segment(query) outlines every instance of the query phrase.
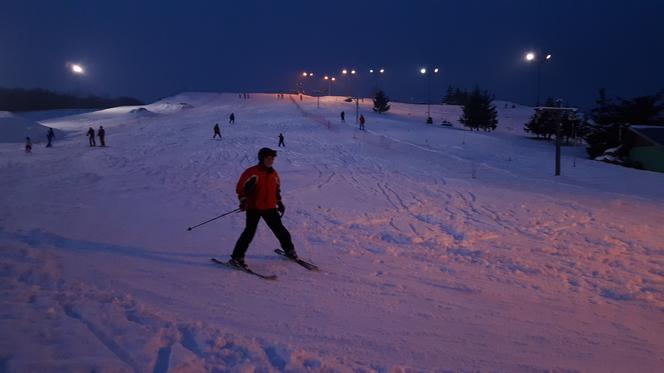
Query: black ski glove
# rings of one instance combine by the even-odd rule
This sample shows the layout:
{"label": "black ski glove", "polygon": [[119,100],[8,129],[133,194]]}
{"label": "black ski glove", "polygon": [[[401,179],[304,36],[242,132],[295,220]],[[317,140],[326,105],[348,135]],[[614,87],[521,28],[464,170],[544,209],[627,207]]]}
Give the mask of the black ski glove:
{"label": "black ski glove", "polygon": [[246,210],[246,206],[247,204],[246,200],[242,200],[241,202],[240,200],[239,209],[240,211],[244,211]]}
{"label": "black ski glove", "polygon": [[277,204],[277,209],[281,217],[282,216],[283,216],[285,212],[285,208],[284,204],[280,201],[278,201]]}

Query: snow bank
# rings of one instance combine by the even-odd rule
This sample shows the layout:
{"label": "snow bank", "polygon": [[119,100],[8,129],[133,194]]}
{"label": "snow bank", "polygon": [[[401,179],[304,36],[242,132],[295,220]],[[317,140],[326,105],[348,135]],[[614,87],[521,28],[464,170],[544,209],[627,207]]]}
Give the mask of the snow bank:
{"label": "snow bank", "polygon": [[[46,141],[46,136],[48,132],[48,127],[24,118],[10,112],[0,111],[0,142],[13,143],[24,143],[26,137],[30,137],[33,143],[38,143]],[[64,133],[58,130],[54,130],[56,137],[61,139]]]}

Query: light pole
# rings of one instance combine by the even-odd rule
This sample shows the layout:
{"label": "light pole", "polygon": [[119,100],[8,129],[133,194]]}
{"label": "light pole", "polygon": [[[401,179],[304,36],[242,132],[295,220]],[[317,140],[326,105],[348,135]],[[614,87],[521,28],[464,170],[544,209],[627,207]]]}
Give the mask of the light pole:
{"label": "light pole", "polygon": [[331,84],[336,81],[336,78],[334,77],[330,77],[326,75],[325,77],[324,75],[324,80],[328,82],[328,96],[332,96],[331,91]]}
{"label": "light pole", "polygon": [[385,69],[383,68],[381,68],[377,70],[371,69],[369,70],[370,74],[375,74],[375,92],[378,92],[379,88],[379,83],[378,85],[379,79],[379,78],[383,73],[384,75]]}
{"label": "light pole", "polygon": [[[81,76],[85,75],[85,68],[79,63],[67,63],[66,65],[69,70],[76,76]],[[80,93],[82,94],[80,86],[80,78],[76,78],[76,86],[77,94]]]}
{"label": "light pole", "polygon": [[536,52],[530,51],[525,54],[525,60],[530,63],[537,63],[537,95],[536,106],[540,106],[540,102],[541,80],[541,71],[543,63],[544,63],[552,58],[552,54],[546,54],[545,58],[541,58]]}
{"label": "light pole", "polygon": [[[357,71],[354,69],[350,70],[350,72],[347,69],[343,69],[342,72],[342,76],[346,76],[350,73],[351,77],[358,76]],[[356,123],[360,122],[359,121],[359,97],[355,95],[356,105]],[[353,82],[351,82],[351,97],[353,97],[353,86],[354,88]]]}
{"label": "light pole", "polygon": [[303,80],[302,82],[298,82],[298,83],[300,90],[300,99],[302,102],[302,96],[304,93],[304,80],[305,80],[310,77],[313,77],[315,73],[311,72],[307,72],[305,71],[300,75]]}
{"label": "light pole", "polygon": [[430,124],[434,123],[433,122],[430,112],[430,94],[431,78],[433,75],[437,75],[439,72],[439,68],[435,67],[432,71],[428,72],[427,68],[422,67],[424,68],[420,68],[420,74],[424,76],[427,76],[427,118],[426,122]]}

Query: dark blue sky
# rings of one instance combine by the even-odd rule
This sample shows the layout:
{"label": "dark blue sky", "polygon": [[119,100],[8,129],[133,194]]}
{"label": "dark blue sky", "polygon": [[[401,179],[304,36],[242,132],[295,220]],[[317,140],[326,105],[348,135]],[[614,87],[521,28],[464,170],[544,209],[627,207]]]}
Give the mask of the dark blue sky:
{"label": "dark blue sky", "polygon": [[[432,97],[441,98],[448,84],[468,89],[477,85],[494,93],[496,97],[532,105],[536,98],[536,67],[523,62],[524,51],[535,47],[554,56],[542,69],[541,97],[562,97],[569,105],[591,106],[601,86],[612,96],[630,97],[654,93],[664,87],[664,26],[660,23],[664,14],[664,0],[617,1],[562,0],[370,1],[195,1],[131,1],[3,0],[0,4],[0,87],[41,87],[61,91],[81,90],[101,95],[127,95],[150,101],[186,90],[273,92],[293,89],[303,69],[322,74],[338,74],[342,67],[357,68],[362,74],[354,88],[368,95],[374,82],[368,75],[368,68],[381,66],[388,70],[380,84],[394,100],[423,100],[426,96],[426,83],[417,71],[420,66],[438,66],[443,72],[432,81]],[[88,71],[85,77],[74,77],[64,67],[69,61],[83,63]],[[339,80],[332,93],[350,93],[350,82]],[[317,79],[305,83],[308,90],[327,87]]]}

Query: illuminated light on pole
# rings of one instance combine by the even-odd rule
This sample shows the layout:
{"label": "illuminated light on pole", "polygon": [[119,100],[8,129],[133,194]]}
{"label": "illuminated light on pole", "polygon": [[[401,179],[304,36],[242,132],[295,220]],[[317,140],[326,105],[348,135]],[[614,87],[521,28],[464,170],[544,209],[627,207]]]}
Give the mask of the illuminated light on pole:
{"label": "illuminated light on pole", "polygon": [[81,65],[77,64],[72,64],[71,67],[72,72],[76,74],[84,74],[84,69]]}
{"label": "illuminated light on pole", "polygon": [[[356,124],[359,120],[359,97],[355,97],[356,101]],[[350,74],[353,76],[357,76],[357,72],[355,69],[351,69]],[[345,76],[349,73],[347,69],[343,69],[342,71],[342,75]],[[353,97],[353,85],[351,82],[351,97]]]}
{"label": "illuminated light on pole", "polygon": [[370,69],[369,72],[372,74],[376,73],[375,78],[375,91],[378,92],[379,88],[378,83],[380,75],[384,74],[385,70],[384,68],[380,68],[379,70]]}
{"label": "illuminated light on pole", "polygon": [[432,72],[427,74],[427,68],[422,67],[419,71],[422,76],[427,75],[427,118],[426,122],[432,124],[433,122],[431,118],[430,111],[430,93],[431,77],[432,75],[436,75],[440,72],[439,68],[433,68]]}
{"label": "illuminated light on pole", "polygon": [[[305,79],[309,77],[313,77],[314,75],[314,73],[312,72],[308,72],[304,71],[303,73],[302,71],[301,77]],[[300,98],[302,101],[302,95],[304,92],[304,82],[299,82],[297,83],[300,87]]]}
{"label": "illuminated light on pole", "polygon": [[547,54],[543,59],[538,57],[536,53],[531,51],[525,54],[525,60],[530,63],[532,62],[537,63],[537,95],[536,106],[540,106],[541,79],[541,72],[542,66],[545,61],[549,61],[552,57],[552,54]]}

